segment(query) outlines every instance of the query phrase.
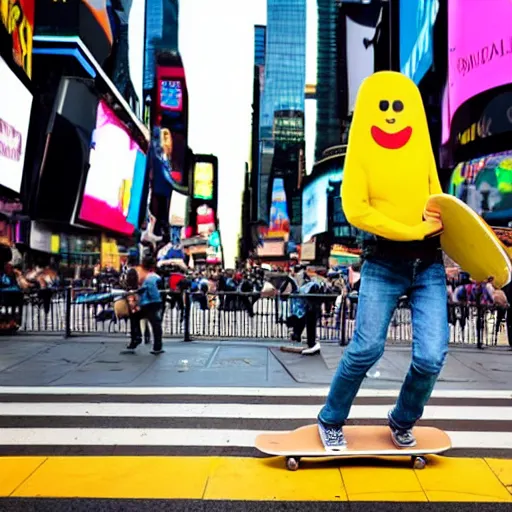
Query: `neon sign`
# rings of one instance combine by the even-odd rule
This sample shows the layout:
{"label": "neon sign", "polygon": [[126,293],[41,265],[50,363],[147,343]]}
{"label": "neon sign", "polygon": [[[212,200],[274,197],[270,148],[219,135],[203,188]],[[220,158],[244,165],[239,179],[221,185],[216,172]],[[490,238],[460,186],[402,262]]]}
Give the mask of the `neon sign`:
{"label": "neon sign", "polygon": [[15,61],[25,72],[30,79],[32,75],[32,60],[33,38],[34,12],[34,0],[0,0],[0,16],[4,25],[9,33],[12,37],[12,43],[13,57]]}

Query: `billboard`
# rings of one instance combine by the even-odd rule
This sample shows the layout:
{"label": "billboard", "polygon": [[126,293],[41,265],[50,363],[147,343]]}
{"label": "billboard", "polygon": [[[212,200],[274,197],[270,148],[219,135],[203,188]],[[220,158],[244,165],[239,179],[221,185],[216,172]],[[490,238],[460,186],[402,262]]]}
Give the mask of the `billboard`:
{"label": "billboard", "polygon": [[418,84],[432,65],[434,52],[433,47],[433,27],[435,23],[439,9],[439,0],[400,0],[399,13],[400,55],[400,71]]}
{"label": "billboard", "polygon": [[363,20],[355,19],[355,20],[347,15],[346,20],[347,73],[348,83],[348,107],[349,112],[353,112],[355,104],[357,93],[362,82],[367,76],[373,74],[375,65],[374,60],[374,45],[367,45],[367,41],[371,41],[375,35],[375,25],[364,24]]}
{"label": "billboard", "polygon": [[166,158],[173,189],[183,194],[188,194],[188,173],[187,150],[188,116],[188,98],[184,68],[179,55],[165,52],[161,52],[157,57],[155,101],[153,108],[154,127],[159,127],[163,138],[161,141],[162,153]]}
{"label": "billboard", "polygon": [[339,194],[343,173],[343,169],[338,169],[333,169],[319,176],[312,178],[305,186],[303,190],[302,197],[303,220],[302,227],[302,238],[303,242],[307,242],[315,235],[328,231],[328,204],[331,188],[336,187]]}
{"label": "billboard", "polygon": [[98,105],[96,127],[93,133],[89,162],[90,167],[88,171],[78,217],[78,221],[104,228],[108,230],[130,236],[138,225],[146,171],[146,156],[110,108],[101,100]]}
{"label": "billboard", "polygon": [[35,0],[0,0],[0,19],[10,35],[12,36],[12,43],[13,59],[25,72],[30,79],[32,75],[32,53],[34,22],[35,4]]}
{"label": "billboard", "polygon": [[471,98],[483,92],[512,82],[510,71],[512,67],[512,39],[510,29],[510,21],[512,17],[512,2],[508,0],[473,0],[469,2],[465,0],[451,0],[448,4],[448,42],[449,46],[448,77],[448,106],[450,122],[459,107]]}
{"label": "billboard", "polygon": [[0,184],[16,192],[20,192],[26,153],[26,148],[33,97],[0,56],[1,95],[0,93]]}
{"label": "billboard", "polygon": [[507,226],[512,220],[512,151],[497,153],[459,163],[452,173],[449,189],[449,193],[459,198],[485,219],[490,226]]}
{"label": "billboard", "polygon": [[213,200],[214,194],[214,170],[213,163],[209,162],[196,162],[194,169],[193,194],[193,199],[200,199],[208,201]]}

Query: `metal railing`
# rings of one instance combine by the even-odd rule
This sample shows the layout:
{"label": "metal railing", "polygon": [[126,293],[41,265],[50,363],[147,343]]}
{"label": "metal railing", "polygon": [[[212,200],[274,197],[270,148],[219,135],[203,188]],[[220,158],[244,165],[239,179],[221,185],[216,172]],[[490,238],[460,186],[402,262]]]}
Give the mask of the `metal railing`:
{"label": "metal railing", "polygon": [[[293,299],[305,299],[316,302],[320,311],[317,324],[317,340],[347,345],[353,336],[358,301],[347,297],[336,306],[337,295],[282,295],[275,297],[261,297],[259,293],[247,293],[231,292],[208,294],[201,293],[162,291],[162,324],[164,336],[181,338],[187,341],[193,338],[290,339],[290,331],[286,321],[290,314]],[[25,293],[14,291],[0,291],[0,332],[25,332],[60,333],[67,337],[85,334],[105,334],[116,333],[128,336],[130,330],[129,319],[117,317],[114,305],[115,300],[123,297],[123,291],[116,294],[109,291],[99,293],[93,289],[68,287],[63,289],[48,289]],[[497,307],[447,304],[450,326],[450,343],[473,344],[477,346],[507,344],[506,309]],[[401,301],[394,312],[388,331],[388,339],[392,341],[410,342],[412,338],[412,316],[407,301]]]}
{"label": "metal railing", "polygon": [[[450,344],[473,344],[480,348],[484,346],[492,346],[509,344],[506,321],[508,312],[507,308],[496,306],[469,304],[447,304],[450,336]],[[392,341],[411,342],[413,338],[412,327],[412,313],[407,300],[401,300],[394,312],[388,330],[388,340]],[[354,334],[357,305],[357,301],[348,300],[344,303],[342,315],[344,319],[342,323],[341,341],[342,345],[348,344]]]}

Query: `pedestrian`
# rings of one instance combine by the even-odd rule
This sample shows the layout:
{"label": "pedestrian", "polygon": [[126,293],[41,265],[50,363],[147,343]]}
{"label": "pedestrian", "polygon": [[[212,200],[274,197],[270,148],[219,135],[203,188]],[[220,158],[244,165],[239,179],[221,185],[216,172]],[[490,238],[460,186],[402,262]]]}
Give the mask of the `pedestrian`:
{"label": "pedestrian", "polygon": [[[153,335],[153,345],[152,354],[158,355],[164,352],[162,345],[162,300],[159,287],[162,278],[155,272],[156,266],[156,259],[152,256],[146,256],[142,263],[142,270],[139,283],[142,285],[138,288],[140,312],[140,318],[147,319],[151,327]],[[138,339],[135,345],[130,344],[129,348],[134,349],[142,342]]]}

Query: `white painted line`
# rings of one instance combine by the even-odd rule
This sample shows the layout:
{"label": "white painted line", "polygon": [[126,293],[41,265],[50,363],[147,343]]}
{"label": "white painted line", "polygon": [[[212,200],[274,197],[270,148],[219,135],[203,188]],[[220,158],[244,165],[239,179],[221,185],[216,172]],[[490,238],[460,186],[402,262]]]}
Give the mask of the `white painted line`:
{"label": "white painted line", "polygon": [[[80,394],[93,395],[98,395],[102,394],[116,396],[132,395],[143,396],[173,395],[236,396],[273,396],[278,397],[282,396],[299,397],[327,397],[329,387],[266,388],[250,387],[59,387],[51,386],[45,387],[41,386],[27,387],[4,386],[0,388],[0,394],[59,395],[76,395]],[[496,398],[512,399],[512,391],[506,390],[480,390],[460,389],[458,390],[434,390],[432,397],[441,398],[470,398],[477,399]],[[359,391],[357,397],[397,397],[399,390],[395,389],[389,390],[364,388]]]}
{"label": "white painted line", "polygon": [[[163,428],[155,429],[96,429],[68,428],[58,429],[44,428],[32,429],[8,428],[0,430],[0,445],[27,445],[42,446],[46,445],[73,446],[81,445],[88,446],[94,445],[103,446],[191,446],[208,447],[212,446],[223,447],[229,446],[240,447],[254,447],[256,437],[263,431],[241,430],[180,429],[167,429]],[[451,439],[453,448],[512,449],[512,433],[500,432],[447,432]]]}
{"label": "white painted line", "polygon": [[[183,403],[146,403],[142,404],[122,403],[37,403],[3,402],[0,406],[0,416],[20,416],[71,417],[162,418],[222,418],[245,419],[286,419],[315,420],[321,408],[321,405],[251,404]],[[487,421],[512,420],[512,407],[460,406],[426,406],[422,419],[428,420],[466,420]],[[356,405],[351,408],[350,419],[385,419],[392,404],[388,405]]]}

